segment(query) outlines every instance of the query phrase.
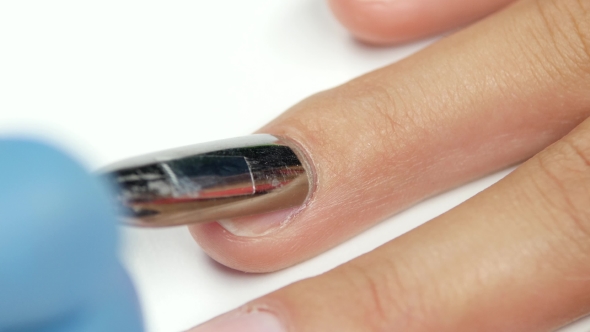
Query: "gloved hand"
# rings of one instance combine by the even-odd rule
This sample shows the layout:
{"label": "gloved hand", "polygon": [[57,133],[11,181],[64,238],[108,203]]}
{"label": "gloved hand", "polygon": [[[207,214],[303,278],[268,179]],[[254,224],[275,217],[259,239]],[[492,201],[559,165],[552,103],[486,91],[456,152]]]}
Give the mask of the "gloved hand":
{"label": "gloved hand", "polygon": [[49,146],[31,141],[9,139],[0,141],[0,331],[83,332],[134,332],[143,330],[140,312],[133,286],[118,260],[116,250],[117,240],[116,223],[107,188],[69,157]]}

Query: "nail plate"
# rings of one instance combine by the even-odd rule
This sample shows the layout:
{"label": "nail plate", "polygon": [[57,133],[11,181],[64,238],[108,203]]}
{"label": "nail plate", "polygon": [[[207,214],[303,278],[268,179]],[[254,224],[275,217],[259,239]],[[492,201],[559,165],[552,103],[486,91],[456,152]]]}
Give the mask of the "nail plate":
{"label": "nail plate", "polygon": [[[287,140],[266,134],[259,134],[184,147],[133,158],[110,166],[102,171],[117,189],[117,203],[120,208],[122,220],[132,225],[157,227],[226,220],[238,221],[244,217],[268,214],[272,212],[296,208],[303,205],[310,191],[310,178],[304,158],[294,145]],[[260,228],[253,233],[261,233]]]}
{"label": "nail plate", "polygon": [[236,311],[225,314],[192,329],[186,332],[286,332],[286,330],[275,316],[268,312],[255,310],[257,311],[247,312]]}

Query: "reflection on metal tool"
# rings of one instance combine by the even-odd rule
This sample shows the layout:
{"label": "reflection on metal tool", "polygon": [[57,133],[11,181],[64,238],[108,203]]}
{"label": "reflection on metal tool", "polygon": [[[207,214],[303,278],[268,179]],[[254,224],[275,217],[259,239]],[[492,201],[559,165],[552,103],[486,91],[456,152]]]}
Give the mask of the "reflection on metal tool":
{"label": "reflection on metal tool", "polygon": [[283,140],[271,135],[261,134],[201,144],[175,149],[134,158],[112,165],[102,171],[109,180],[118,188],[117,199],[123,221],[134,225],[156,227],[216,221],[222,219],[253,215],[299,206],[304,203],[310,191],[310,180],[302,156]]}

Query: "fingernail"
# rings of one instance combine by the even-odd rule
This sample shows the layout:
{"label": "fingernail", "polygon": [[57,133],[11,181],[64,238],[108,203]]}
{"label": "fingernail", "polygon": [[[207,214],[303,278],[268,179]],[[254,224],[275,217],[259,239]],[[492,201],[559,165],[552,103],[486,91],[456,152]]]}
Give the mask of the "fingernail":
{"label": "fingernail", "polygon": [[[122,220],[135,225],[156,227],[229,220],[227,229],[239,229],[230,225],[247,216],[270,214],[274,211],[291,209],[304,205],[311,188],[309,167],[302,154],[292,141],[266,134],[259,134],[185,147],[134,158],[118,163],[107,168],[106,175],[115,186],[118,205],[121,209]],[[266,218],[255,223],[249,221],[248,234],[264,232],[271,220],[285,219],[283,215]]]}
{"label": "fingernail", "polygon": [[398,1],[400,0],[356,0],[357,2],[368,3],[389,3]]}
{"label": "fingernail", "polygon": [[286,332],[286,330],[278,319],[278,318],[268,312],[256,310],[257,311],[248,312],[236,311],[225,314],[192,329],[186,332]]}
{"label": "fingernail", "polygon": [[266,235],[281,227],[298,208],[287,209],[259,215],[221,220],[217,221],[225,230],[237,236],[246,237],[257,237]]}

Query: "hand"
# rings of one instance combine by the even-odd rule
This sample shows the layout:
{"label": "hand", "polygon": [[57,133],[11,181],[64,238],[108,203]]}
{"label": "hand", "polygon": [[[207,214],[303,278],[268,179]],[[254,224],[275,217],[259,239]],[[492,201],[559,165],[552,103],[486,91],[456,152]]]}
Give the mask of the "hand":
{"label": "hand", "polygon": [[112,213],[105,188],[79,165],[58,151],[42,144],[19,140],[0,140],[0,331],[15,332],[118,332],[133,332],[142,330],[141,319],[133,288],[128,277],[116,259],[116,236],[115,219]]}
{"label": "hand", "polygon": [[[449,212],[371,252],[321,276],[303,281],[260,298],[193,331],[550,331],[590,312],[590,119],[590,58],[590,0],[522,0],[402,61],[305,100],[259,131],[292,138],[307,152],[315,171],[316,187],[312,197],[302,209],[242,220],[190,226],[194,237],[213,258],[233,268],[251,272],[273,271],[301,262],[349,238],[417,201],[488,173],[528,159],[521,167],[498,183]],[[408,40],[467,23],[505,5],[511,1],[409,0],[386,1],[330,0],[334,12],[355,35],[369,42],[385,43]]]}

